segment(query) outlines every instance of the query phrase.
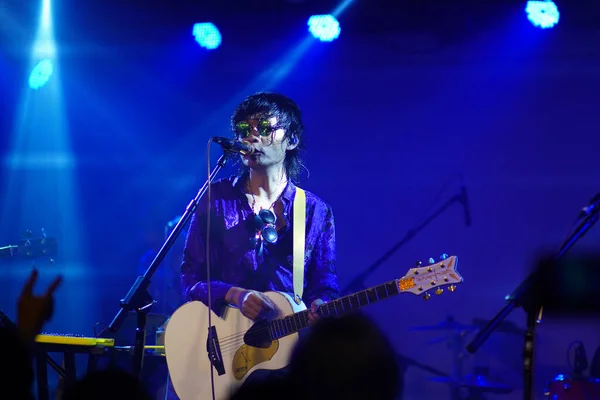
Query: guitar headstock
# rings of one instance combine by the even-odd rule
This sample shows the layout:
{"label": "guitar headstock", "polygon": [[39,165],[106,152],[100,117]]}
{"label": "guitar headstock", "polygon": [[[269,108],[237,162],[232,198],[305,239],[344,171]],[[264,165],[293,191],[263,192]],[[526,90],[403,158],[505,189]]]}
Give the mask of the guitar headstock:
{"label": "guitar headstock", "polygon": [[17,244],[0,247],[0,258],[13,257],[18,257],[32,259],[44,257],[51,257],[57,254],[57,239],[46,237],[44,230],[42,230],[42,237],[38,238],[32,238],[31,232],[27,231],[24,238]]}
{"label": "guitar headstock", "polygon": [[463,277],[457,272],[458,260],[458,256],[450,256],[443,254],[438,263],[432,258],[429,259],[429,265],[423,266],[419,261],[416,267],[409,269],[407,273],[397,281],[401,293],[408,292],[418,295],[423,295],[427,301],[431,296],[432,289],[436,295],[442,295],[445,286],[451,292],[456,291],[456,285],[463,282]]}

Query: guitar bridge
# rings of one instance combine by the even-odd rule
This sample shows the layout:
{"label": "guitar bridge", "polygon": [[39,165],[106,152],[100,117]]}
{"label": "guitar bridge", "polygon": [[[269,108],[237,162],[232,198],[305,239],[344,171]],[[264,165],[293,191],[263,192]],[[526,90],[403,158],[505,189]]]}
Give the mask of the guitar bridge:
{"label": "guitar bridge", "polygon": [[210,361],[212,365],[216,370],[219,376],[224,375],[225,371],[218,337],[215,326],[209,327],[209,332],[207,340],[207,350]]}

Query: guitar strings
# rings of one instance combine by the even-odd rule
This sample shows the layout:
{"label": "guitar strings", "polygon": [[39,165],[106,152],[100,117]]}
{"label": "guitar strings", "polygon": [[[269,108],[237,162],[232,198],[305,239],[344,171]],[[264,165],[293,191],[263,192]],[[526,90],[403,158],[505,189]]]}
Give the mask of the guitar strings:
{"label": "guitar strings", "polygon": [[[222,344],[224,345],[219,346],[222,353],[223,352],[233,350],[237,351],[238,350],[240,345],[245,343],[243,334],[237,334],[238,338],[230,337],[228,338],[226,343]],[[255,337],[258,335],[251,334],[251,337]],[[233,335],[231,336],[235,336],[237,335]]]}
{"label": "guitar strings", "polygon": [[[244,341],[244,336],[248,333],[249,329],[245,331],[223,337],[223,339],[219,339],[219,346],[222,351],[230,349],[238,346],[241,338],[242,344]],[[256,332],[251,332],[248,336],[251,338],[259,337],[263,335],[267,331],[269,331],[269,326],[259,328],[254,331]],[[269,339],[272,340],[272,339],[269,334]]]}
{"label": "guitar strings", "polygon": [[[225,344],[232,340],[234,340],[246,334],[250,330],[246,330],[246,331],[239,332],[231,335],[226,336],[221,339],[219,339],[219,343],[221,343]],[[251,333],[252,337],[262,336],[267,330],[270,334],[270,329],[269,325],[255,329],[255,331]],[[298,331],[298,329],[297,329],[291,331]],[[287,326],[286,329],[287,331]],[[292,333],[294,332],[289,332]]]}
{"label": "guitar strings", "polygon": [[[219,339],[219,343],[227,345],[226,344],[232,341],[234,341],[246,335],[249,330],[248,330],[241,332],[231,335],[223,337],[223,340]],[[254,332],[249,335],[249,336],[254,337],[262,336],[262,334],[266,331],[268,331],[268,327],[264,327],[262,328],[258,328],[254,334]]]}
{"label": "guitar strings", "polygon": [[[270,335],[270,324],[275,321],[281,321],[283,324],[283,328],[287,331],[287,326],[284,319],[290,316],[285,316],[270,321],[270,323],[263,327],[258,328],[252,333],[252,337],[262,336],[265,331],[269,331]],[[250,330],[247,330],[242,332],[236,333],[232,335],[226,336],[219,340],[219,345],[223,344],[224,346],[231,342],[237,340],[241,336],[246,334]],[[301,317],[304,317],[304,323],[308,323],[308,310],[304,310],[296,313]],[[336,315],[339,314],[338,310],[336,305],[337,301],[331,303],[334,307]],[[296,328],[291,330],[293,331],[289,333],[297,332],[301,329]],[[354,296],[358,296],[357,292]],[[295,324],[295,320],[291,321]],[[361,301],[358,301],[359,306]],[[342,311],[343,309],[343,303],[342,305]],[[328,312],[331,314],[331,311]]]}
{"label": "guitar strings", "polygon": [[[241,345],[245,344],[245,336],[247,333],[250,339],[262,336],[265,332],[269,330],[268,326],[257,328],[255,331],[248,334],[249,330],[248,330],[231,335],[223,337],[223,339],[219,341],[219,348],[222,353],[227,353],[233,350],[237,351]],[[269,340],[275,340],[269,334]],[[289,332],[291,334],[299,331],[297,330],[294,332]]]}
{"label": "guitar strings", "polygon": [[219,343],[224,344],[226,344],[231,341],[239,339],[239,338],[244,336],[247,331],[244,332],[242,332],[227,336],[222,339],[223,340],[219,339]]}

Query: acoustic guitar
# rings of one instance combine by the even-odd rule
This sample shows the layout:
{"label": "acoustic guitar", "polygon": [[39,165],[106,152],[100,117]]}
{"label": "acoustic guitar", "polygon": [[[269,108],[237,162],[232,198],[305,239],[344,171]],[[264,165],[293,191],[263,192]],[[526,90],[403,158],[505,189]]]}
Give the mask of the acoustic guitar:
{"label": "acoustic guitar", "polygon": [[[169,319],[165,332],[165,354],[169,372],[175,391],[181,400],[206,400],[212,398],[211,367],[213,372],[215,399],[225,400],[240,387],[252,372],[259,369],[275,370],[285,367],[288,363],[291,352],[298,339],[298,332],[308,327],[308,310],[303,303],[297,304],[289,294],[280,292],[265,292],[277,307],[275,315],[271,318],[254,322],[242,315],[238,308],[228,306],[220,316],[216,314],[200,301],[190,301],[178,308]],[[457,272],[458,256],[445,257],[442,261],[427,266],[411,268],[403,277],[324,303],[317,311],[322,318],[340,316],[381,300],[403,293],[408,293],[429,299],[432,294],[443,294],[445,286],[451,293],[464,278]],[[208,328],[208,312],[214,325]]]}

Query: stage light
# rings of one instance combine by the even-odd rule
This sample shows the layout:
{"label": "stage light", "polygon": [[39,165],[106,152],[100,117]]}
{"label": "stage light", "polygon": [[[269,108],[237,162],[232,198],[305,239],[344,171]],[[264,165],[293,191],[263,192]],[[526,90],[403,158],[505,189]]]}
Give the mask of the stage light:
{"label": "stage light", "polygon": [[208,22],[198,23],[194,24],[193,29],[193,35],[200,46],[205,48],[209,50],[213,50],[219,47],[222,42],[222,36],[218,28],[212,23]]}
{"label": "stage light", "polygon": [[53,65],[51,61],[46,59],[39,62],[33,69],[29,77],[29,87],[36,90],[42,87],[47,83],[51,76],[53,72]]}
{"label": "stage light", "polygon": [[556,5],[552,0],[531,0],[527,2],[525,11],[530,22],[535,26],[544,29],[553,27],[559,22],[560,14]]}
{"label": "stage light", "polygon": [[309,28],[309,31],[313,36],[321,41],[331,42],[339,37],[341,30],[340,25],[337,19],[332,15],[326,14],[328,15],[314,15],[310,17],[307,24]]}

